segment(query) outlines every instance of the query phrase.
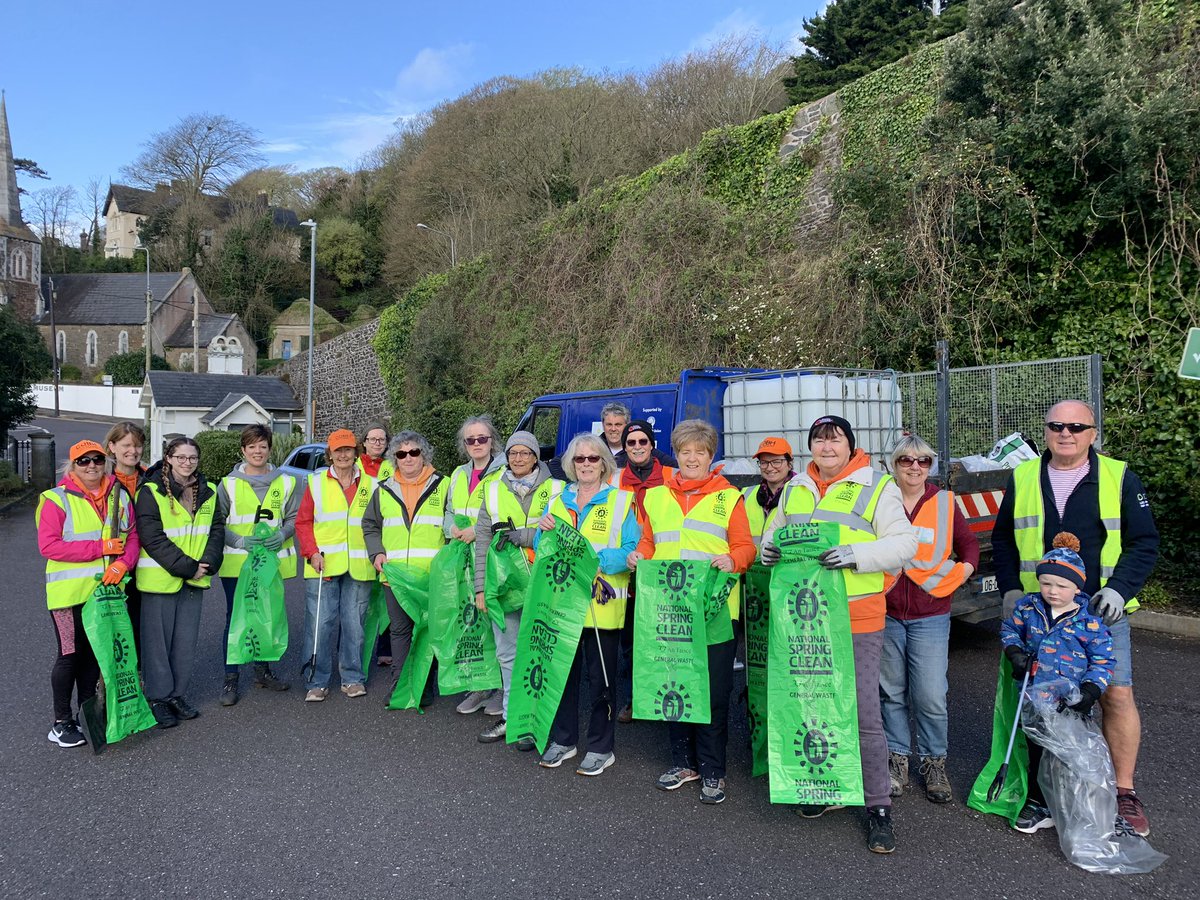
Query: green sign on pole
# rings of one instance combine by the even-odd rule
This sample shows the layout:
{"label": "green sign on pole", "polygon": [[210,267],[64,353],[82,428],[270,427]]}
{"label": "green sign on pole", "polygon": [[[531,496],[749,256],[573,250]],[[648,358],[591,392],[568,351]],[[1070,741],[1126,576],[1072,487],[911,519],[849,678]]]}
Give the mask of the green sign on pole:
{"label": "green sign on pole", "polygon": [[1200,327],[1192,327],[1189,331],[1178,373],[1179,377],[1187,379],[1200,380]]}

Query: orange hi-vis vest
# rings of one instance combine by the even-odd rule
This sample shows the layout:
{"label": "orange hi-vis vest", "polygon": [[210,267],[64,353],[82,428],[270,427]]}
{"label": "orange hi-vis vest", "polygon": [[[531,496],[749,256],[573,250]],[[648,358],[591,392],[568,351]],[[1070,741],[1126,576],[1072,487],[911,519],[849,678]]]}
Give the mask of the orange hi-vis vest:
{"label": "orange hi-vis vest", "polygon": [[904,569],[906,575],[918,586],[935,598],[950,597],[965,581],[967,576],[964,563],[951,561],[955,501],[953,493],[947,490],[940,490],[922,505],[912,523],[918,534],[919,545],[912,563]]}

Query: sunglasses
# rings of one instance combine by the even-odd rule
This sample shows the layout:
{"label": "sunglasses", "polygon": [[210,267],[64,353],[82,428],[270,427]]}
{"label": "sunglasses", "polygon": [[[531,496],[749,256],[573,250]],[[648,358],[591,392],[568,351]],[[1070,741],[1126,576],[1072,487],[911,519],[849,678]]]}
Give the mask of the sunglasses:
{"label": "sunglasses", "polygon": [[650,440],[646,438],[634,439],[631,438],[625,441],[626,446],[646,446],[650,445]]}
{"label": "sunglasses", "polygon": [[1096,427],[1095,425],[1079,423],[1046,422],[1044,427],[1055,433],[1061,433],[1064,429],[1068,431],[1072,434],[1079,434]]}
{"label": "sunglasses", "polygon": [[577,464],[586,463],[595,464],[601,462],[601,457],[598,455],[575,455],[572,460]]}
{"label": "sunglasses", "polygon": [[408,450],[397,450],[394,455],[397,460],[408,458],[416,458],[422,456],[422,450],[415,448]]}
{"label": "sunglasses", "polygon": [[490,436],[482,436],[480,437],[468,437],[464,438],[464,443],[470,446],[481,445],[490,442],[491,438]]}
{"label": "sunglasses", "polygon": [[104,456],[99,456],[93,455],[91,456],[86,456],[76,459],[74,464],[81,466],[104,466],[107,460]]}
{"label": "sunglasses", "polygon": [[930,469],[933,461],[932,457],[926,456],[917,457],[906,455],[896,458],[896,464],[901,467],[910,467],[915,464],[924,469]]}

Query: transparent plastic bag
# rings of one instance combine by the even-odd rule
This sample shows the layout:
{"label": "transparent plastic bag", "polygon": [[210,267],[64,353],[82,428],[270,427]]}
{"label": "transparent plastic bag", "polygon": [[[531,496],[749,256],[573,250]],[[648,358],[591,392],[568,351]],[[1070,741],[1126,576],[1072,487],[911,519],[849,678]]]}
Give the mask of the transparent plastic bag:
{"label": "transparent plastic bag", "polygon": [[1037,778],[1054,820],[1062,852],[1071,863],[1087,871],[1104,874],[1132,874],[1150,872],[1168,859],[1117,817],[1115,776],[1108,747],[1095,720],[1067,709],[1059,713],[1060,700],[1075,704],[1080,698],[1079,689],[1066,679],[1057,679],[1032,687],[1021,715],[1024,734],[1044,749]]}

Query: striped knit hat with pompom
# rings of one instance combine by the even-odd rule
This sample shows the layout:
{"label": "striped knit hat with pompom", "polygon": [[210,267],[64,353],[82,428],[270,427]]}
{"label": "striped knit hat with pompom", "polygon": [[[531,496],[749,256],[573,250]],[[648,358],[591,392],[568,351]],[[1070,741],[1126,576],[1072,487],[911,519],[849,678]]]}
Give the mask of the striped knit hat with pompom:
{"label": "striped knit hat with pompom", "polygon": [[1046,574],[1057,576],[1069,580],[1082,592],[1086,581],[1085,566],[1079,554],[1080,542],[1074,534],[1067,532],[1060,532],[1053,540],[1051,549],[1043,557],[1036,567],[1036,574],[1040,576]]}

